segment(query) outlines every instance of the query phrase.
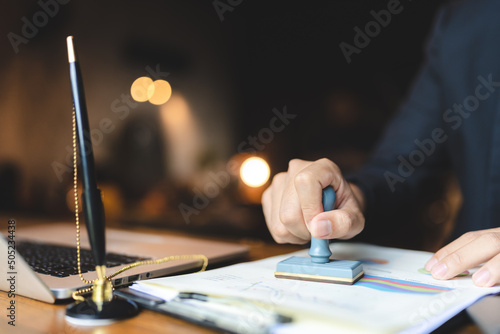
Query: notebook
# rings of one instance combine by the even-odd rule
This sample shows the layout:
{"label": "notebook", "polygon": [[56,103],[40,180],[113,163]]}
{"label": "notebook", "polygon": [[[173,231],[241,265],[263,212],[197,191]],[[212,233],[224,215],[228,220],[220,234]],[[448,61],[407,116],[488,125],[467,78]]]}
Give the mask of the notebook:
{"label": "notebook", "polygon": [[[0,234],[0,258],[2,277],[8,278],[0,280],[0,290],[51,303],[57,300],[70,298],[74,290],[88,287],[79,277],[76,270],[76,237],[74,224],[61,223],[28,226],[17,229],[15,235],[16,253],[13,257],[7,233]],[[173,255],[201,254],[207,256],[210,265],[232,261],[245,257],[248,253],[248,247],[238,244],[207,240],[192,237],[176,236],[165,233],[145,233],[115,229],[106,229],[107,276],[129,263],[144,259],[157,259]],[[154,265],[140,266],[124,272],[111,279],[115,287],[127,285],[135,281],[164,276],[189,271],[194,271],[202,267],[199,259],[172,261]],[[81,225],[81,248],[85,250],[81,258],[92,257],[88,252],[89,246],[86,229]],[[94,280],[97,276],[93,269],[83,274],[87,280]],[[73,253],[73,258],[68,261],[60,261],[65,253]],[[55,258],[56,264],[48,264],[47,258]],[[89,267],[82,266],[87,269],[93,268],[93,262]],[[42,255],[48,249],[48,255]],[[62,265],[69,262],[69,266]],[[26,259],[22,258],[25,253]]]}

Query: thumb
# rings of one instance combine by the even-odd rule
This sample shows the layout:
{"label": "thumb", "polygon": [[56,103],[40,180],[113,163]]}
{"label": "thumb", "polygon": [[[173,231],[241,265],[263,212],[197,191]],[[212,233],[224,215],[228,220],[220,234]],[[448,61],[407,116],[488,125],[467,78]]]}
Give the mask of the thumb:
{"label": "thumb", "polygon": [[348,203],[342,208],[317,214],[307,225],[308,228],[312,236],[316,238],[327,239],[349,239],[360,233],[364,225],[364,216],[357,206],[355,201],[352,201],[352,203]]}

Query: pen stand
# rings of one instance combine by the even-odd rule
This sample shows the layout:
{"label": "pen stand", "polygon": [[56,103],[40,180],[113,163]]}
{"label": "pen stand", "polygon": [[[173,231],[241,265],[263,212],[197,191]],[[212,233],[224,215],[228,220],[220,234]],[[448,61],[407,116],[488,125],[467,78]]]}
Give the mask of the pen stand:
{"label": "pen stand", "polygon": [[66,310],[66,319],[70,322],[79,325],[104,325],[112,323],[117,320],[120,320],[132,317],[137,314],[138,310],[137,306],[134,302],[127,300],[113,297],[113,287],[111,283],[104,275],[105,266],[96,267],[98,279],[94,281],[92,296],[82,301],[78,301],[68,306]]}
{"label": "pen stand", "polygon": [[79,325],[103,325],[112,323],[117,320],[125,319],[136,315],[138,311],[138,307],[134,302],[127,300],[113,297],[113,288],[110,280],[105,278],[105,266],[95,267],[99,278],[94,282],[92,296],[81,301],[78,301],[68,306],[66,310],[66,319],[70,322]]}

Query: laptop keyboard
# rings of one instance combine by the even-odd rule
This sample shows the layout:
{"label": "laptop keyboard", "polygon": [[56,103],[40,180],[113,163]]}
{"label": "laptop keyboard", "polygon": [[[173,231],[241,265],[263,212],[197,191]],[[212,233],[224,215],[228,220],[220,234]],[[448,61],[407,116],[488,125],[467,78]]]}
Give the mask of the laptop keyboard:
{"label": "laptop keyboard", "polygon": [[[59,277],[66,277],[72,275],[78,275],[77,262],[77,257],[76,248],[28,241],[16,241],[16,250],[24,259],[33,270],[38,273]],[[106,267],[112,267],[150,259],[148,258],[137,257],[114,253],[106,253]],[[95,270],[94,260],[91,251],[87,249],[80,249],[81,259],[81,272],[84,273]]]}

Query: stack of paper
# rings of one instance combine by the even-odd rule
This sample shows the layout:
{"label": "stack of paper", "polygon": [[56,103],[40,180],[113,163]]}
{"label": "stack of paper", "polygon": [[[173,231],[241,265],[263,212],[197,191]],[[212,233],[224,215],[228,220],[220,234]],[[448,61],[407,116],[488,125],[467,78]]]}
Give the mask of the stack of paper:
{"label": "stack of paper", "polygon": [[[253,262],[244,263],[200,273],[150,280],[135,284],[132,288],[157,295],[169,300],[179,291],[197,292],[211,295],[236,297],[265,304],[267,310],[271,309],[293,318],[294,322],[274,327],[273,331],[281,333],[301,332],[305,329],[350,332],[390,333],[397,332],[420,333],[434,330],[450,318],[485,295],[500,292],[500,287],[480,288],[474,286],[471,277],[474,270],[452,280],[442,281],[434,279],[422,268],[432,253],[381,247],[363,244],[345,243],[336,243],[332,245],[333,258],[363,261],[365,277],[352,286],[281,279],[273,277],[278,262],[291,256],[307,256],[307,250],[283,256],[279,256]],[[255,308],[243,321],[242,326],[250,328],[259,321],[261,309]]]}

